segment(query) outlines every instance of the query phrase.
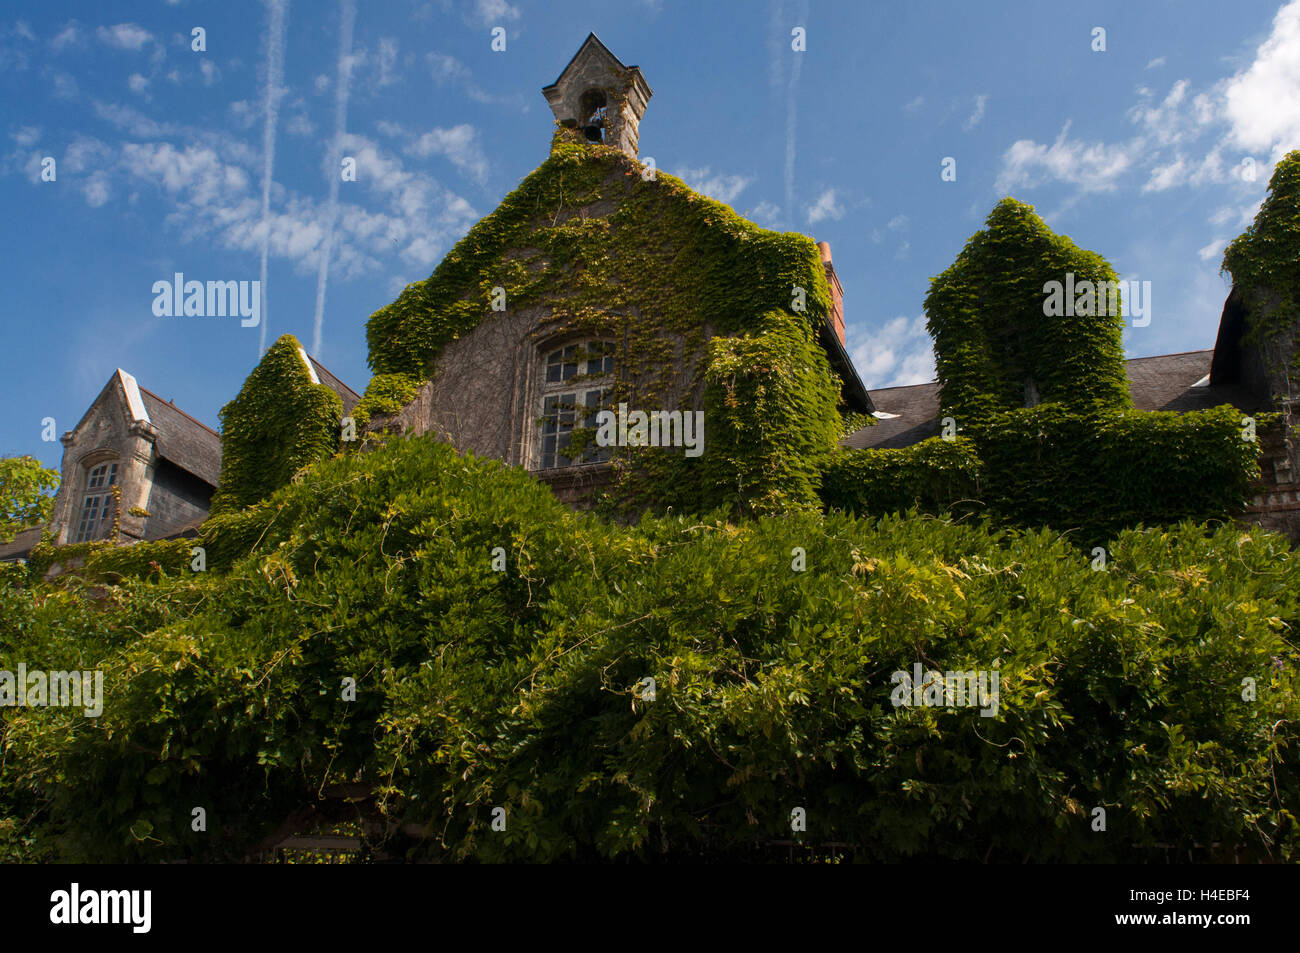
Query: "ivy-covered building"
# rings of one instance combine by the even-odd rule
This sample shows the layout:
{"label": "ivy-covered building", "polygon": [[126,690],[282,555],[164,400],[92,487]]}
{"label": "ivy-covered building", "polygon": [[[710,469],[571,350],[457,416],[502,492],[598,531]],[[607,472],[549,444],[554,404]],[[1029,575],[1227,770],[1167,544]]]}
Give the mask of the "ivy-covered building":
{"label": "ivy-covered building", "polygon": [[[412,285],[368,321],[369,360],[375,375],[359,410],[371,429],[435,435],[459,448],[531,470],[565,500],[585,499],[603,487],[628,507],[703,506],[729,501],[760,509],[816,503],[817,473],[843,431],[843,413],[869,414],[873,405],[845,349],[842,292],[827,246],[802,235],[764,230],[639,158],[639,126],[652,92],[638,67],[624,65],[592,34],[556,80],[543,90],[557,123],[549,157],[459,242],[428,279]],[[686,453],[675,426],[681,416],[703,412],[705,453]],[[601,410],[620,415],[617,447],[596,439]]]}

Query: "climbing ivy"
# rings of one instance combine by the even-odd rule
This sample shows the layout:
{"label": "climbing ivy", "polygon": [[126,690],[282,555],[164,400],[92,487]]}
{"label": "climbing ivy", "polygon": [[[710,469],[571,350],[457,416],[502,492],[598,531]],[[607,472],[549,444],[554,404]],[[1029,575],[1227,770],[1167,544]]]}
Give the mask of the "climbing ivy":
{"label": "climbing ivy", "polygon": [[[1249,314],[1246,341],[1269,348],[1280,348],[1292,356],[1297,352],[1295,316],[1300,298],[1300,151],[1291,151],[1277,164],[1271,177],[1268,192],[1252,225],[1228,245],[1225,251],[1221,271],[1231,274],[1234,292],[1240,291]],[[1293,369],[1295,357],[1283,358],[1283,366],[1268,368],[1274,372]]]}
{"label": "climbing ivy", "polygon": [[546,316],[535,338],[572,331],[616,341],[619,379],[610,403],[664,410],[706,409],[707,459],[716,451],[723,459],[705,462],[658,450],[649,453],[619,448],[608,498],[627,510],[657,506],[673,500],[707,506],[726,501],[757,509],[815,503],[820,470],[839,437],[838,382],[813,334],[830,309],[830,294],[815,243],[804,235],[764,230],[662,171],[650,178],[638,163],[613,147],[581,143],[573,130],[558,128],[549,158],[458,243],[428,279],[408,286],[394,302],[371,315],[367,331],[370,365],[375,373],[361,410],[388,411],[431,374],[446,345],[501,314],[490,307],[496,287],[504,290],[509,311],[537,306]]}
{"label": "climbing ivy", "polygon": [[278,339],[247,378],[238,396],[221,410],[222,465],[218,488],[212,499],[211,513],[215,515],[254,504],[288,481],[304,467],[331,455],[339,445],[342,399],[325,384],[313,384],[298,340],[288,333]]}
{"label": "climbing ivy", "polygon": [[1242,412],[1229,405],[1184,414],[1114,409],[1101,404],[1083,410],[1047,404],[989,414],[952,441],[934,437],[903,449],[840,450],[823,478],[822,495],[827,507],[865,516],[902,512],[978,514],[1002,525],[1069,531],[1079,545],[1103,544],[1126,528],[1229,519],[1242,512],[1259,477],[1260,435],[1279,424],[1278,414],[1255,415],[1252,428],[1244,425]]}
{"label": "climbing ivy", "polygon": [[971,237],[951,267],[933,280],[925,302],[929,331],[933,337],[943,410],[963,424],[995,410],[1022,407],[1028,402],[1056,402],[1077,408],[1099,402],[1118,408],[1131,405],[1124,365],[1120,301],[1093,300],[1090,315],[1045,315],[1046,283],[1061,282],[1063,294],[1070,273],[1076,290],[1085,282],[1116,282],[1115,272],[1101,255],[1078,248],[1068,237],[1053,233],[1030,206],[1009,197],[996,204],[983,229]]}

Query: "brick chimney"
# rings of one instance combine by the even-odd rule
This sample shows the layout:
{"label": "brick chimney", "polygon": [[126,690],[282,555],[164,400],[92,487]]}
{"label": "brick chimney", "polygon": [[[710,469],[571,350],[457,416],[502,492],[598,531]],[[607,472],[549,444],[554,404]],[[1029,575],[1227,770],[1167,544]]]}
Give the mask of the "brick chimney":
{"label": "brick chimney", "polygon": [[817,246],[824,268],[832,299],[832,306],[829,318],[842,346],[845,344],[845,328],[843,312],[843,289],[833,266],[830,245],[826,242],[818,242]]}

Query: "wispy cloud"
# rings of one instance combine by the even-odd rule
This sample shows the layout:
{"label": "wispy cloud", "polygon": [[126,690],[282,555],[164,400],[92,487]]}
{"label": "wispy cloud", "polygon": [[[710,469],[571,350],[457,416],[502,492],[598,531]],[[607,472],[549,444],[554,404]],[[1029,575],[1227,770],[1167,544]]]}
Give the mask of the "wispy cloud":
{"label": "wispy cloud", "polygon": [[343,151],[352,68],[352,41],[356,10],[354,0],[340,0],[339,48],[335,89],[335,127],[330,149],[326,159],[326,173],[329,178],[329,196],[326,235],[319,263],[311,354],[320,357],[326,296],[335,225],[338,217],[338,195],[341,179],[339,164]]}
{"label": "wispy cloud", "polygon": [[262,241],[260,258],[261,320],[259,331],[259,355],[265,352],[269,311],[268,284],[268,267],[270,234],[269,221],[270,195],[273,177],[276,143],[276,130],[280,98],[283,94],[282,85],[285,32],[289,0],[268,0],[268,27],[266,44],[265,108],[263,134],[263,164],[261,205]]}
{"label": "wispy cloud", "polygon": [[1002,167],[995,185],[996,190],[1005,193],[1017,188],[1030,187],[1052,180],[1071,183],[1084,192],[1099,192],[1113,190],[1120,175],[1130,167],[1132,159],[1125,145],[1109,145],[1069,139],[1068,134],[1071,123],[1067,121],[1053,144],[1048,146],[1029,140],[1018,140],[1004,153]]}
{"label": "wispy cloud", "polygon": [[835,188],[830,188],[823,191],[813,205],[808,208],[806,215],[809,224],[813,225],[826,219],[840,220],[843,216],[844,212],[837,200]]}
{"label": "wispy cloud", "polygon": [[963,124],[963,129],[970,131],[976,127],[983,118],[989,97],[986,93],[975,96],[975,103],[973,112]]}
{"label": "wispy cloud", "polygon": [[153,36],[149,31],[134,23],[122,23],[109,27],[99,27],[96,31],[96,38],[102,43],[112,48],[126,51],[139,52],[147,44],[153,41]]}
{"label": "wispy cloud", "polygon": [[752,177],[735,174],[713,174],[709,166],[697,168],[684,168],[676,170],[675,174],[696,191],[728,204],[733,204],[743,191],[756,180]]}
{"label": "wispy cloud", "polygon": [[935,379],[935,364],[932,342],[926,328],[925,315],[915,317],[899,316],[886,322],[883,326],[870,328],[860,325],[849,328],[850,345],[854,364],[867,387],[871,389],[925,383]]}
{"label": "wispy cloud", "polygon": [[467,12],[466,19],[470,22],[478,25],[490,27],[502,25],[519,19],[521,15],[520,9],[504,0],[474,0]]}
{"label": "wispy cloud", "polygon": [[436,155],[445,157],[458,169],[478,184],[486,182],[488,171],[488,162],[479,142],[477,131],[467,123],[447,128],[435,128],[410,141],[406,149],[408,154],[421,158],[425,158]]}

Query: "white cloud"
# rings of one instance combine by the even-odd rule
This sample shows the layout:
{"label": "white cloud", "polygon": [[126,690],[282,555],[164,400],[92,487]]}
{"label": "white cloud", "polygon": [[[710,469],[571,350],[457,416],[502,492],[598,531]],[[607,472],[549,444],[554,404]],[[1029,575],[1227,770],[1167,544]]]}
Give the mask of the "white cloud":
{"label": "white cloud", "polygon": [[1116,180],[1133,164],[1126,145],[1110,145],[1067,139],[1070,122],[1067,122],[1056,140],[1050,147],[1030,140],[1018,140],[1006,151],[995,187],[1002,194],[1019,187],[1032,187],[1050,179],[1075,184],[1083,192],[1108,191],[1116,188]]}
{"label": "white cloud", "polygon": [[86,41],[77,21],[72,19],[50,41],[51,48],[57,51],[70,47],[80,46]]}
{"label": "white cloud", "polygon": [[1284,151],[1300,142],[1300,0],[1294,0],[1276,13],[1271,34],[1258,49],[1251,67],[1227,81],[1224,91],[1225,111],[1236,144],[1246,150],[1271,150],[1273,159],[1279,158]]}
{"label": "white cloud", "polygon": [[835,188],[824,190],[816,201],[807,211],[807,221],[811,225],[827,219],[840,220],[843,216],[844,212],[837,201]]}
{"label": "white cloud", "polygon": [[378,76],[375,81],[376,87],[381,88],[396,82],[397,77],[393,74],[396,63],[398,50],[397,40],[393,38],[381,38],[379,42],[379,51],[377,59]]}
{"label": "white cloud", "polygon": [[496,26],[519,19],[521,12],[519,8],[503,0],[474,0],[472,11],[472,17],[479,25],[491,27]]}
{"label": "white cloud", "polygon": [[444,156],[466,175],[480,183],[486,180],[488,169],[487,160],[479,144],[476,130],[467,123],[448,128],[435,128],[423,134],[408,146],[407,152],[421,158],[437,155]]}
{"label": "white cloud", "polygon": [[1227,239],[1219,238],[1214,240],[1210,243],[1198,250],[1198,255],[1201,261],[1206,261],[1219,257],[1226,245]]}
{"label": "white cloud", "polygon": [[143,93],[147,90],[149,83],[149,79],[138,73],[133,73],[128,79],[128,87],[134,92],[138,94]]}
{"label": "white cloud", "polygon": [[981,94],[976,96],[974,110],[967,120],[963,123],[963,128],[967,131],[973,130],[983,118],[989,97],[987,94]]}
{"label": "white cloud", "polygon": [[289,135],[306,136],[311,136],[315,131],[315,127],[306,114],[301,111],[290,116],[285,125],[285,130]]}
{"label": "white cloud", "polygon": [[1162,56],[1151,59],[1146,65],[1144,69],[1149,70],[1163,66],[1166,62],[1166,58]]}
{"label": "white cloud", "polygon": [[923,96],[919,95],[902,106],[903,110],[909,114],[914,114],[922,108],[925,101]]}
{"label": "white cloud", "polygon": [[935,364],[931,339],[926,329],[925,315],[916,317],[898,316],[887,322],[883,327],[851,332],[853,362],[868,389],[925,383],[935,379]]}
{"label": "white cloud", "polygon": [[754,182],[755,178],[734,174],[712,174],[710,166],[698,168],[681,168],[674,173],[696,191],[728,204],[732,204],[746,188]]}
{"label": "white cloud", "polygon": [[96,31],[96,37],[103,43],[113,48],[137,52],[141,50],[145,44],[153,40],[152,34],[135,23],[123,23],[108,27],[99,27]]}
{"label": "white cloud", "polygon": [[199,64],[203,82],[205,86],[212,86],[221,79],[221,72],[215,63],[209,58],[205,57],[201,59]]}
{"label": "white cloud", "polygon": [[782,210],[774,203],[767,201],[762,201],[749,212],[748,217],[756,223],[768,227],[773,227],[779,223]]}
{"label": "white cloud", "polygon": [[41,131],[39,127],[24,126],[9,134],[19,147],[30,147],[39,141]]}

